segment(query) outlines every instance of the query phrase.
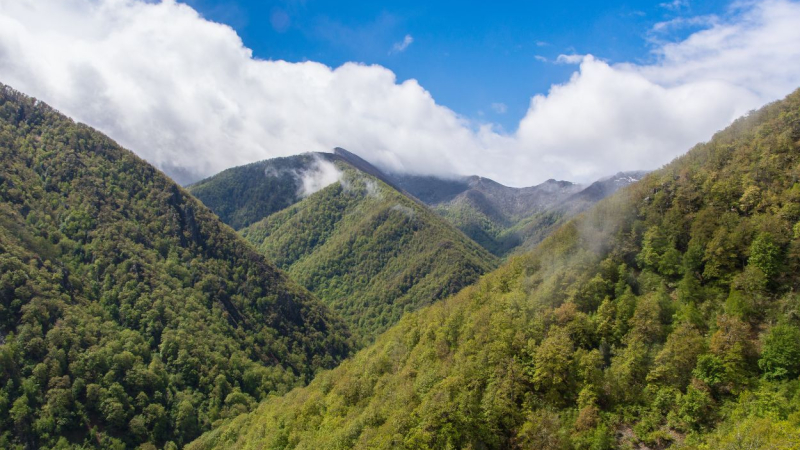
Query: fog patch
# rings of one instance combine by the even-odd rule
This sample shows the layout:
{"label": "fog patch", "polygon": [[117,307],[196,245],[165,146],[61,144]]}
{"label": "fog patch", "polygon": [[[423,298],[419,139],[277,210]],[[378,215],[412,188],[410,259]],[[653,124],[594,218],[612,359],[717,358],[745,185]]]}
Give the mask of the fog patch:
{"label": "fog patch", "polygon": [[383,195],[377,182],[374,180],[360,174],[348,174],[347,176],[343,176],[340,180],[343,192],[350,194],[362,194],[371,198],[382,199]]}
{"label": "fog patch", "polygon": [[411,219],[415,219],[415,212],[412,208],[399,204],[395,204],[391,209],[405,215],[406,216]]}
{"label": "fog patch", "polygon": [[343,174],[334,164],[319,157],[315,157],[314,162],[306,169],[295,172],[300,182],[298,193],[301,197],[306,197],[338,181],[342,180]]}
{"label": "fog patch", "polygon": [[365,190],[367,195],[374,198],[381,199],[382,198],[382,194],[376,181],[371,179],[365,179]]}

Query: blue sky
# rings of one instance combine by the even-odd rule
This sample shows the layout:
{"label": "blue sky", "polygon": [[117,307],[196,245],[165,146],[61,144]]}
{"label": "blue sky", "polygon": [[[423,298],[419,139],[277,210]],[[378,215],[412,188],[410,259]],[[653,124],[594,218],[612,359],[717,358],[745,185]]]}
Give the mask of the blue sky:
{"label": "blue sky", "polygon": [[[510,131],[514,130],[525,113],[534,94],[547,92],[552,83],[564,83],[575,70],[574,66],[553,63],[559,54],[591,54],[610,62],[650,63],[653,58],[652,28],[657,23],[679,18],[726,14],[729,3],[719,0],[664,2],[630,1],[517,1],[503,2],[469,1],[456,2],[402,1],[382,2],[311,0],[269,1],[251,0],[186,0],[207,19],[231,25],[258,58],[297,61],[313,60],[335,67],[350,61],[381,65],[392,70],[400,81],[414,77],[438,102],[471,119],[491,121]],[[679,40],[696,29],[687,25],[659,38]],[[392,49],[408,35],[414,40],[402,52]]]}

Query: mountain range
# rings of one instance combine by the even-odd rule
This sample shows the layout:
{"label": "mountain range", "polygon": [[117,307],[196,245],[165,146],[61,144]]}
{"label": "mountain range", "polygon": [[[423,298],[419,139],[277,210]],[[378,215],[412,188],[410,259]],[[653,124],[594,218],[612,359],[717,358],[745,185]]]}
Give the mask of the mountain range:
{"label": "mountain range", "polygon": [[0,448],[378,449],[387,448],[432,449],[793,449],[800,440],[800,136],[800,91],[745,116],[658,171],[621,173],[586,186],[555,180],[515,189],[478,176],[425,176],[387,172],[344,149],[268,160],[228,170],[184,188],[106,136],[9,87],[0,88]]}
{"label": "mountain range", "polygon": [[[633,178],[618,177],[591,185],[587,190],[573,183],[550,180],[538,186],[520,189],[508,187],[482,177],[448,178],[391,174],[383,171],[345,149],[336,148],[333,153],[312,153],[273,159],[230,169],[188,187],[190,191],[295,280],[317,295],[342,317],[363,342],[369,342],[406,313],[453,294],[476,281],[479,276],[497,267],[498,259],[489,252],[498,250],[499,238],[481,239],[487,232],[476,223],[485,221],[489,230],[509,230],[518,225],[503,241],[509,251],[529,237],[530,242],[545,236],[561,218],[567,218],[584,210]],[[548,221],[543,221],[541,214],[546,212]]]}
{"label": "mountain range", "polygon": [[200,438],[189,449],[242,448],[425,448],[608,449],[612,448],[791,449],[800,441],[800,299],[800,270],[800,94],[799,90],[787,98],[748,115],[667,166],[626,187],[561,226],[530,252],[514,257],[461,293],[404,317],[372,344],[333,370],[319,375],[309,386],[263,402],[256,411],[241,416]]}

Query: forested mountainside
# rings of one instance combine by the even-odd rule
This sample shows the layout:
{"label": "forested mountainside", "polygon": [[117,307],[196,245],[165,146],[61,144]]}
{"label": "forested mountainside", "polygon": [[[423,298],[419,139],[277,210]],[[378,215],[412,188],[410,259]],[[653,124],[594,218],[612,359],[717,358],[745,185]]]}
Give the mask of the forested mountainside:
{"label": "forested mountainside", "polygon": [[519,221],[557,205],[571,195],[582,190],[581,186],[567,181],[549,180],[539,185],[523,188],[507,187],[487,178],[476,176],[448,179],[431,176],[401,175],[392,175],[400,187],[433,208],[447,220],[492,253],[499,256],[506,254],[518,242],[501,238],[502,233],[517,224]]}
{"label": "forested mountainside", "polygon": [[519,256],[455,296],[408,315],[367,348],[337,368],[319,375],[309,386],[263,402],[255,412],[240,416],[189,445],[189,449],[233,448],[370,448],[444,449],[448,448],[603,449],[614,448],[797,449],[800,438],[800,222],[800,97],[800,90],[741,119],[679,159],[610,197],[558,229],[532,252]]}
{"label": "forested mountainside", "polygon": [[566,181],[549,180],[539,185],[523,188],[513,188],[504,186],[489,179],[476,176],[448,179],[432,176],[402,175],[393,174],[392,178],[400,188],[432,207],[439,214],[489,251],[498,256],[505,256],[511,253],[529,250],[555,229],[579,213],[584,211],[616,190],[641,178],[646,172],[621,172],[612,177],[598,181],[586,187]]}
{"label": "forested mountainside", "polygon": [[502,232],[496,239],[505,251],[519,253],[529,251],[556,229],[578,214],[587,210],[601,200],[615,192],[619,189],[643,178],[647,172],[643,171],[633,171],[629,172],[621,172],[611,177],[594,182],[587,187],[543,211],[534,214],[518,222]]}
{"label": "forested mountainside", "polygon": [[188,186],[188,190],[219,216],[221,220],[237,230],[243,228],[291,205],[302,199],[302,174],[313,169],[320,159],[328,160],[332,155],[308,153],[301,155],[271,159],[229,169],[192,185]]}
{"label": "forested mountainside", "polygon": [[407,197],[375,177],[354,168],[344,161],[337,161],[337,166],[342,171],[341,180],[311,195],[294,205],[242,230],[242,235],[301,284],[313,292],[339,314],[363,342],[369,342],[381,332],[398,321],[402,315],[457,292],[497,266],[497,259],[428,209]]}
{"label": "forested mountainside", "polygon": [[0,346],[0,448],[174,448],[186,443],[222,420],[244,412],[271,393],[282,393],[309,380],[318,370],[333,367],[350,352],[351,339],[345,326],[318,300],[266,260],[207,209],[159,171],[93,129],[74,122],[41,103],[0,84]]}

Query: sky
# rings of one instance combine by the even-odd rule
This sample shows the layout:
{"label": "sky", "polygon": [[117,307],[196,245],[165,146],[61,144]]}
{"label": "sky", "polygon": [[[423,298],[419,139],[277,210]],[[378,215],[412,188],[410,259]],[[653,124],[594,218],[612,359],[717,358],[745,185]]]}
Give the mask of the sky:
{"label": "sky", "polygon": [[[460,1],[456,9],[453,2],[405,1],[372,2],[296,0],[271,1],[251,0],[187,0],[205,18],[232,26],[257,58],[293,61],[318,61],[333,68],[352,61],[368,64],[379,64],[393,71],[399,80],[415,79],[431,93],[438,103],[474,120],[489,121],[513,132],[526,112],[532,95],[546,92],[552,84],[568,80],[575,67],[551,63],[561,54],[593,54],[610,62],[653,62],[651,30],[658,23],[682,17],[724,14],[729,3],[714,0],[691,3],[680,1],[673,3],[637,1],[629,2],[596,2],[570,0],[552,1]],[[685,36],[691,27],[670,30],[671,38]]]}
{"label": "sky", "polygon": [[785,0],[719,1],[495,2],[363,2],[303,0],[269,1],[221,0],[0,0],[0,82],[40,99],[72,117],[101,130],[184,184],[237,165],[273,157],[343,147],[390,171],[444,175],[482,175],[512,186],[528,186],[553,178],[586,183],[621,170],[656,169],[751,110],[800,88],[800,2]]}

